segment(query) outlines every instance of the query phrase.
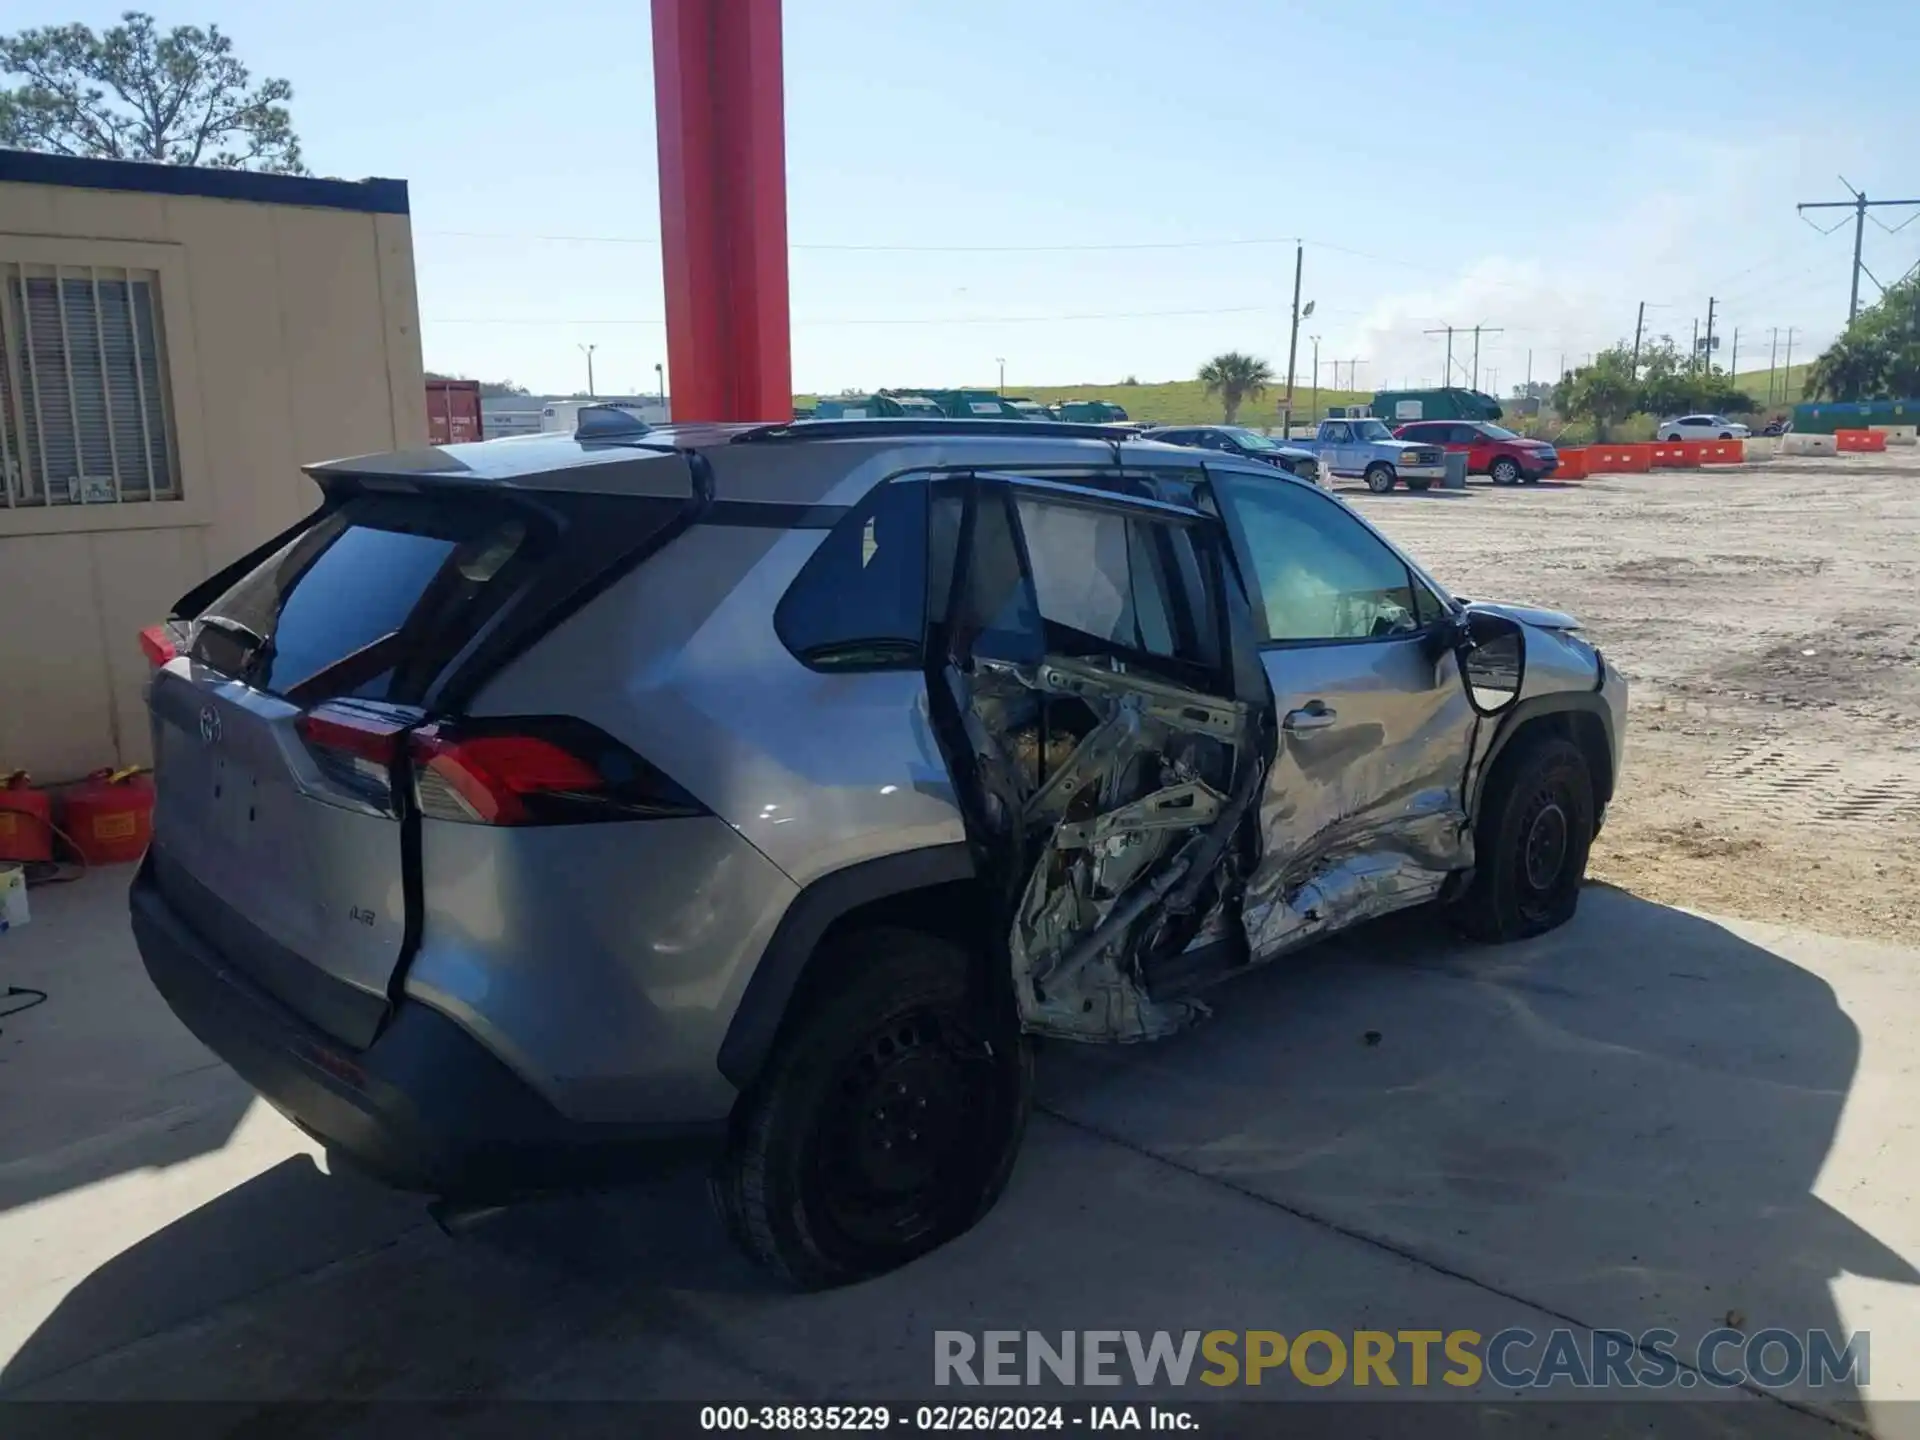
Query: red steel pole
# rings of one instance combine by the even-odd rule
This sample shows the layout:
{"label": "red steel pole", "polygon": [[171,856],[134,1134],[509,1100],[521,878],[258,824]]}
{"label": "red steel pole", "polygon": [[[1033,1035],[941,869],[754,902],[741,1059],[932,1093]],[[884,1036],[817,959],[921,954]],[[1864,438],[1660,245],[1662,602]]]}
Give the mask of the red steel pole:
{"label": "red steel pole", "polygon": [[792,403],[780,0],[651,0],[668,356],[674,420],[788,421]]}

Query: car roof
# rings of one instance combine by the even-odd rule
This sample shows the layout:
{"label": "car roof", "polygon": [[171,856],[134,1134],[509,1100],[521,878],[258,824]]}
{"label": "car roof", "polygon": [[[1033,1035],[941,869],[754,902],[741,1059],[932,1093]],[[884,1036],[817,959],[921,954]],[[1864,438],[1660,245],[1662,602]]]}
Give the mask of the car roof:
{"label": "car roof", "polygon": [[1192,464],[1190,452],[1122,428],[1056,422],[888,417],[863,420],[808,420],[777,424],[693,422],[641,428],[601,439],[556,433],[357,456],[307,465],[305,471],[324,487],[347,480],[368,489],[413,490],[441,485],[490,485],[529,490],[585,490],[655,496],[687,495],[694,464],[703,466],[716,498],[790,504],[849,503],[881,476],[899,469],[1083,464],[1152,463],[1155,455]]}

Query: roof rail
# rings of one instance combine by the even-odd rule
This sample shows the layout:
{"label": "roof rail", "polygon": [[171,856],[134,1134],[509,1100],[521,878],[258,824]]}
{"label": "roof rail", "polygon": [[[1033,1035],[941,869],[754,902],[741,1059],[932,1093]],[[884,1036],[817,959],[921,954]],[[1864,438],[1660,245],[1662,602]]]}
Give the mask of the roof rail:
{"label": "roof rail", "polygon": [[1022,438],[1093,439],[1111,443],[1126,438],[1111,427],[1101,425],[1005,418],[957,418],[878,417],[863,419],[804,420],[771,424],[740,432],[732,437],[733,443],[855,438],[901,438],[913,436],[1006,436]]}

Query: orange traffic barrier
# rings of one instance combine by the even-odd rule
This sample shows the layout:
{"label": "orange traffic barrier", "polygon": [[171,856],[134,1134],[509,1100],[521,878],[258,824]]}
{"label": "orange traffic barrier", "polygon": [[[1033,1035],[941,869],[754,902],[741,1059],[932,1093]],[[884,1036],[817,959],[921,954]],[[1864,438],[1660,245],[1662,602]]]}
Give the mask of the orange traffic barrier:
{"label": "orange traffic barrier", "polygon": [[1551,478],[1555,480],[1568,480],[1585,478],[1589,475],[1587,451],[1585,447],[1575,447],[1570,449],[1563,448],[1558,450],[1559,463]]}
{"label": "orange traffic barrier", "polygon": [[1834,433],[1838,450],[1844,452],[1885,452],[1887,437],[1885,432],[1861,429],[1837,429]]}
{"label": "orange traffic barrier", "polygon": [[1702,461],[1706,464],[1737,464],[1744,463],[1746,458],[1744,441],[1724,441],[1699,442],[1703,452]]}
{"label": "orange traffic barrier", "polygon": [[1646,444],[1597,444],[1587,448],[1587,462],[1590,473],[1644,473],[1651,469],[1654,446]]}
{"label": "orange traffic barrier", "polygon": [[1666,442],[1649,445],[1652,468],[1696,468],[1701,462],[1700,448],[1703,442]]}

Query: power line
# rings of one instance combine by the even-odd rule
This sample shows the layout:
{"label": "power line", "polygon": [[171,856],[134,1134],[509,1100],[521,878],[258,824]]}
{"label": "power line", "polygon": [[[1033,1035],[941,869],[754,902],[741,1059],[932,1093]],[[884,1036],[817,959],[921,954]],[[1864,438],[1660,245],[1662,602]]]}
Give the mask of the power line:
{"label": "power line", "polygon": [[[1128,312],[1103,312],[1055,315],[951,317],[892,317],[794,318],[792,324],[811,326],[1031,324],[1237,314],[1270,313],[1287,307],[1261,306]],[[648,326],[665,325],[663,318],[592,318],[554,319],[543,317],[426,317],[423,323],[445,325],[581,325]]]}

